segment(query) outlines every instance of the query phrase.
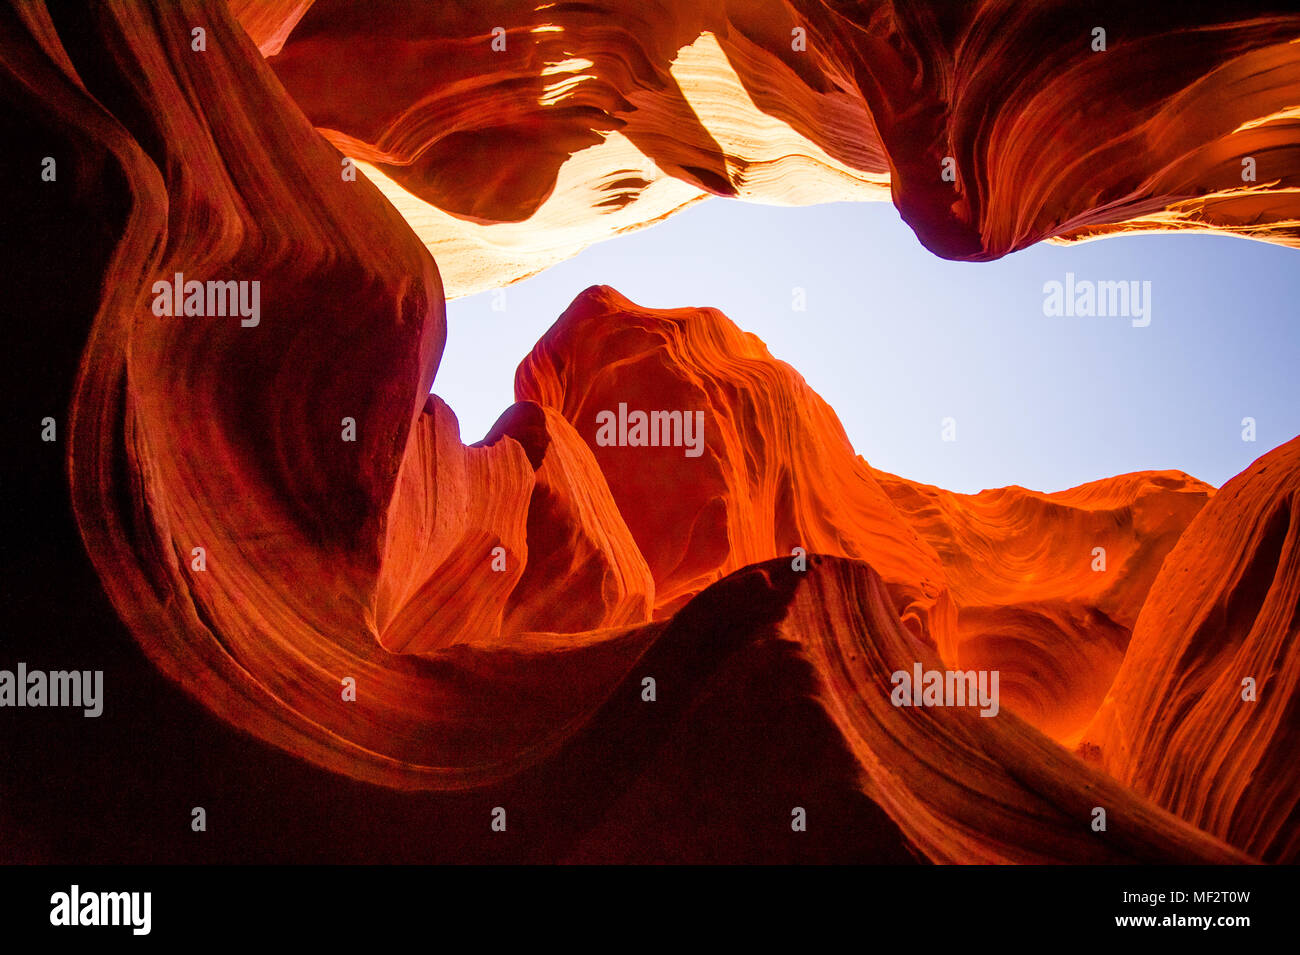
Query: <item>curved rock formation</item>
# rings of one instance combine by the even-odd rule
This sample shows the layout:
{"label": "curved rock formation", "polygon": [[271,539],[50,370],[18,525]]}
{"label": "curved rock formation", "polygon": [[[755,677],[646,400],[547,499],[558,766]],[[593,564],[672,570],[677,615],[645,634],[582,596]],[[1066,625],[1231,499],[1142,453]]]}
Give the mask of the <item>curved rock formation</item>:
{"label": "curved rock formation", "polygon": [[[6,112],[21,140],[57,154],[61,178],[37,200],[24,182],[10,205],[27,233],[9,299],[35,315],[55,285],[65,302],[45,360],[68,386],[65,432],[72,514],[107,595],[151,662],[215,715],[264,742],[340,776],[453,801],[461,790],[507,802],[546,833],[533,847],[539,858],[990,862],[1289,861],[1295,858],[1295,513],[1297,443],[1268,455],[1220,493],[1173,471],[1126,475],[1049,496],[1016,488],[960,496],[876,471],[854,453],[832,410],[760,342],[713,309],[646,310],[599,286],[581,295],[519,366],[515,403],[480,444],[464,446],[452,410],[430,394],[445,338],[443,267],[460,290],[504,282],[597,238],[648,222],[705,193],[799,203],[889,189],[922,240],[944,255],[986,259],[1050,236],[1073,238],[1156,225],[1203,226],[1295,243],[1295,16],[1111,11],[1107,52],[1091,52],[1083,9],[830,4],[717,3],[499,5],[492,25],[468,7],[295,3],[95,8],[87,15],[33,2],[5,9],[0,66]],[[913,668],[1005,671],[1003,707],[901,705],[893,685]],[[788,840],[795,808],[830,822],[804,842]],[[349,173],[336,146],[384,173],[379,187]],[[1259,183],[1229,182],[1245,149],[1259,154]],[[488,252],[500,222],[523,244]],[[655,443],[631,419],[657,411]],[[631,148],[656,169],[625,164]],[[1097,808],[1116,824],[1095,832]]]}
{"label": "curved rock formation", "polygon": [[[585,758],[590,733],[628,741],[613,805],[601,806],[599,825],[584,833],[569,857],[585,862],[617,859],[713,861],[737,858],[731,846],[743,847],[739,859],[787,858],[792,852],[788,819],[796,805],[830,829],[829,838],[846,840],[858,861],[905,861],[909,856],[941,863],[1024,863],[1243,862],[1247,857],[1144,801],[1102,774],[1092,771],[1012,714],[986,719],[965,708],[901,708],[890,703],[891,673],[919,662],[928,667],[941,665],[936,655],[901,625],[881,578],[862,562],[814,556],[806,572],[795,572],[784,559],[749,567],[706,589],[672,617],[627,681],[573,746]],[[635,679],[654,674],[663,693],[657,710],[637,702]],[[1095,807],[1105,808],[1115,827],[1103,835],[1088,825]],[[667,845],[642,840],[662,835]]]}
{"label": "curved rock formation", "polygon": [[[536,482],[527,509],[527,540],[529,547],[521,580],[511,591],[505,610],[505,633],[544,631],[571,633],[648,622],[654,602],[655,580],[613,500],[595,458],[569,424],[555,410],[530,402],[520,402],[509,408],[482,443],[491,446],[507,435],[524,448],[534,469]],[[554,581],[566,581],[565,600],[555,600]]]}
{"label": "curved rock formation", "polygon": [[[467,448],[461,444],[455,415],[436,396],[430,396],[410,441],[386,515],[386,543],[375,603],[375,628],[379,644],[393,653],[423,653],[500,631],[504,602],[516,586],[528,560],[526,528],[535,481],[524,449],[514,442],[502,442],[490,448]],[[478,578],[488,559],[495,565],[474,589],[465,588],[465,581]]]}
{"label": "curved rock formation", "polygon": [[[656,608],[661,615],[675,610],[706,585],[748,564],[802,551],[865,559],[890,583],[904,620],[914,621],[917,634],[944,630],[943,614],[942,574],[937,557],[897,515],[863,461],[857,458],[836,416],[791,367],[772,358],[762,342],[713,309],[652,310],[638,307],[608,287],[594,287],[581,294],[522,362],[516,374],[516,397],[557,409],[587,443],[655,580]],[[650,422],[642,441],[660,446],[637,446],[634,433],[620,445],[601,445],[598,420],[604,413],[614,419],[653,411],[678,417]]]}
{"label": "curved rock formation", "polygon": [[1212,494],[1213,488],[1180,472],[1148,472],[1118,476],[1049,495],[1014,487],[961,495],[875,471],[898,511],[938,553],[957,613],[954,637],[939,646],[945,660],[958,668],[999,669],[1006,703],[1040,730],[1066,744],[1074,744],[1113,681],[1149,589],[1169,550]]}
{"label": "curved rock formation", "polygon": [[1191,524],[1164,563],[1137,620],[1130,649],[1109,693],[1086,734],[1090,752],[1113,776],[1202,828],[1269,861],[1294,861],[1300,846],[1295,822],[1300,795],[1294,784],[1296,747],[1300,739],[1300,505],[1300,438],[1263,456],[1225,486]]}
{"label": "curved rock formation", "polygon": [[1300,245],[1300,62],[1294,54],[1300,16],[1284,5],[1140,8],[1120,2],[1039,4],[878,2],[849,5],[810,0],[626,0],[450,6],[408,0],[361,13],[347,0],[317,0],[305,14],[289,3],[278,27],[269,12],[240,6],[238,13],[264,45],[277,76],[311,120],[344,154],[358,159],[436,255],[451,297],[505,284],[535,272],[602,238],[655,222],[708,194],[787,204],[891,198],[922,243],[944,257],[986,261],[1051,237],[1069,241],[1131,231],[1214,231]]}

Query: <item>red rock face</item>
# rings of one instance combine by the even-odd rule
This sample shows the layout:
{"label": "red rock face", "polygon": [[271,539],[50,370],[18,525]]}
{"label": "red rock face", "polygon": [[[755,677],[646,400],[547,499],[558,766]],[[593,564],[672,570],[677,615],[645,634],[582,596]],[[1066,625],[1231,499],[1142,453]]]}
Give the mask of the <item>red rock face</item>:
{"label": "red rock face", "polygon": [[[510,593],[504,626],[505,632],[552,631],[566,634],[648,622],[654,603],[655,583],[644,558],[614,502],[594,456],[566,420],[553,409],[524,400],[508,409],[483,443],[490,446],[508,436],[507,446],[521,445],[534,468],[536,481],[527,508],[527,556],[521,579]],[[555,601],[553,582],[559,578],[570,583],[574,599]]]}
{"label": "red rock face", "polygon": [[[874,2],[849,4],[790,0],[606,0],[579,4],[499,3],[491,11],[406,0],[360,14],[348,0],[316,0],[281,44],[267,12],[240,14],[271,51],[270,65],[308,118],[343,152],[371,164],[391,181],[385,190],[435,252],[452,296],[500,283],[505,275],[522,276],[614,232],[651,223],[704,193],[790,203],[890,197],[923,244],[949,259],[987,260],[1050,238],[1068,241],[1134,231],[1207,229],[1295,245],[1300,242],[1297,17],[1286,5],[1157,5],[1068,2],[1047,4]],[[536,228],[505,233],[517,250],[502,253],[500,228],[489,241],[482,224],[527,222]],[[297,6],[285,3],[285,24],[299,15]]]}
{"label": "red rock face", "polygon": [[[1208,228],[1297,243],[1297,17],[1114,10],[1106,53],[1089,49],[1091,18],[1075,6],[718,3],[499,4],[488,24],[467,5],[296,3],[97,8],[83,23],[37,3],[5,13],[0,79],[27,140],[59,144],[69,188],[55,217],[14,197],[40,248],[72,259],[59,368],[71,375],[66,464],[77,528],[109,599],[151,662],[219,718],[309,764],[390,789],[507,797],[552,833],[534,852],[547,859],[1015,862],[1294,861],[1296,796],[1297,442],[1269,454],[1219,492],[1176,471],[1129,474],[1049,495],[1014,487],[963,496],[877,471],[855,454],[833,410],[756,338],[713,309],[648,310],[601,286],[582,293],[519,365],[514,403],[482,443],[464,446],[452,408],[430,395],[445,339],[444,273],[462,293],[487,276],[500,283],[708,194],[806,202],[885,188],[924,243],[941,255],[986,260],[1037,241],[1154,228]],[[898,705],[897,677],[914,670],[998,670],[1001,710]],[[160,316],[158,287],[183,279],[261,283],[258,316]],[[798,847],[754,833],[788,826],[792,806],[837,819],[838,830]],[[497,261],[475,245],[494,222],[536,242]],[[661,412],[655,442],[635,437],[635,412]],[[1123,821],[1100,839],[1089,827],[1098,806]],[[373,171],[349,180],[339,149]],[[1258,181],[1242,182],[1244,156],[1258,160]],[[14,301],[40,301],[17,277]],[[635,153],[655,169],[616,164]]]}
{"label": "red rock face", "polygon": [[[866,465],[855,454],[834,413],[789,366],[772,358],[760,340],[742,331],[715,309],[652,310],[639,308],[609,288],[592,288],[581,294],[523,362],[516,373],[517,396],[558,410],[590,447],[612,495],[653,575],[658,615],[670,613],[709,584],[746,565],[803,551],[868,560],[892,587],[902,615],[920,635],[931,633],[930,618],[943,603],[942,574],[937,556],[898,515]],[[671,446],[654,446],[600,445],[598,421],[602,412],[617,418],[623,405],[628,416],[638,411],[684,412],[703,424],[694,449],[670,427]]]}
{"label": "red rock face", "polygon": [[1293,860],[1297,854],[1296,789],[1286,783],[1293,776],[1298,732],[1296,680],[1300,673],[1298,590],[1300,586],[1300,523],[1300,440],[1293,440],[1258,459],[1249,469],[1228,482],[1188,527],[1164,562],[1142,607],[1124,663],[1086,735],[1111,775],[1208,831],[1270,862]]}
{"label": "red rock face", "polygon": [[1178,472],[1146,472],[1097,481],[1061,493],[1043,494],[1013,486],[964,496],[876,472],[899,512],[939,554],[957,611],[957,626],[940,650],[952,666],[1000,669],[1002,696],[1017,713],[1057,740],[1073,746],[1113,681],[1149,589],[1169,550],[1212,494],[1212,487]]}

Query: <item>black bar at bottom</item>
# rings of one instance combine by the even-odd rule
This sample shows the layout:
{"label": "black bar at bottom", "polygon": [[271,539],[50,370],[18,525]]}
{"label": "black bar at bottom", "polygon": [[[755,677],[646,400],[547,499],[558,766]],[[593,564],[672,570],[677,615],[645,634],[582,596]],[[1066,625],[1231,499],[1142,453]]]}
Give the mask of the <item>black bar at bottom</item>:
{"label": "black bar at bottom", "polygon": [[774,942],[784,930],[802,937],[804,947],[834,944],[828,933],[846,931],[866,943],[892,938],[920,941],[1038,941],[1089,938],[1185,941],[1193,936],[1229,944],[1289,930],[1295,910],[1296,870],[1291,867],[960,867],[652,868],[593,871],[589,868],[389,867],[11,867],[0,868],[0,918],[11,938],[45,933],[91,944],[117,936],[130,944],[197,941],[391,939],[398,934],[447,945],[464,933],[499,943],[514,934],[531,944],[586,937],[607,943],[711,938],[733,945],[746,937]]}

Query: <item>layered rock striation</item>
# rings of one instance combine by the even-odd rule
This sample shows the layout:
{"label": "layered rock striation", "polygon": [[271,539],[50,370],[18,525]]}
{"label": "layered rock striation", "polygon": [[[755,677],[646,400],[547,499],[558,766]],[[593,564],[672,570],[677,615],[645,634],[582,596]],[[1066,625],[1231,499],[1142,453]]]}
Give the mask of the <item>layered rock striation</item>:
{"label": "layered rock striation", "polygon": [[[98,6],[84,16],[38,2],[5,8],[0,77],[12,126],[62,170],[48,200],[17,194],[12,205],[39,252],[11,280],[15,302],[38,304],[41,256],[66,256],[54,369],[67,378],[66,467],[75,522],[108,597],[150,661],[211,712],[244,732],[337,775],[394,789],[491,794],[550,826],[546,858],[995,862],[1294,861],[1295,828],[1296,442],[1270,453],[1219,492],[1175,471],[1129,474],[1051,495],[1014,487],[961,496],[878,471],[855,454],[834,413],[793,370],[715,309],[648,310],[601,286],[582,293],[518,367],[515,402],[481,443],[464,445],[452,409],[431,393],[445,340],[444,296],[511,281],[599,239],[655,221],[703,195],[799,203],[888,193],[923,242],[943,256],[986,260],[1035,242],[1155,228],[1204,228],[1295,244],[1297,19],[1287,13],[1105,10],[1106,50],[1092,50],[1093,8],[719,2],[495,5],[490,21],[469,5],[304,3]],[[999,670],[1004,696],[995,716],[964,705],[898,705],[896,676],[914,671]],[[792,810],[835,822],[799,847]],[[255,308],[212,310],[213,285]]]}

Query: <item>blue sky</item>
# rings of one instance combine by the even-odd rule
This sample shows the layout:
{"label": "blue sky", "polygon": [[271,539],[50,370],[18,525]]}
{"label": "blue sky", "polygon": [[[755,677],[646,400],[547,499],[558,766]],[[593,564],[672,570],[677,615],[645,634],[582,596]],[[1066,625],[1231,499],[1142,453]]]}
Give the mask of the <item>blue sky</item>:
{"label": "blue sky", "polygon": [[[654,307],[715,306],[797,369],[838,414],[857,452],[878,468],[964,493],[1013,484],[1050,492],[1130,470],[1179,469],[1218,486],[1267,451],[1300,433],[1300,251],[1220,236],[1167,235],[1112,238],[1067,248],[1041,244],[992,263],[952,263],[928,253],[888,203],[842,203],[794,209],[710,199],[646,230],[592,246],[579,256],[508,288],[505,311],[493,311],[491,292],[450,302],[447,348],[433,389],[456,410],[465,442],[478,440],[513,399],[513,373],[520,360],[584,287],[607,284],[637,303]],[[1151,322],[1140,328],[1124,317],[1044,316],[1044,282],[1063,281],[1069,271],[1079,280],[1151,282]],[[1256,419],[1256,442],[1242,441],[1242,418]],[[942,420],[956,419],[956,441],[942,441]],[[805,289],[806,311],[792,310],[794,288]]]}

